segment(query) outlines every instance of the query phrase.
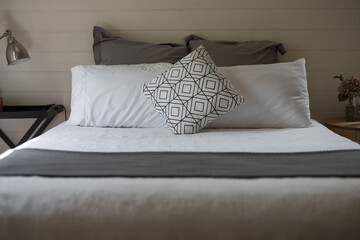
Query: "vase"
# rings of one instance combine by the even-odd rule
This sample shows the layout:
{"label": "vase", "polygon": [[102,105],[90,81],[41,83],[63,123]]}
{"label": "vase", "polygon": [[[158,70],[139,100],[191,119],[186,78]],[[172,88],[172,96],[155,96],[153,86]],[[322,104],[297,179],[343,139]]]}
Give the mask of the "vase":
{"label": "vase", "polygon": [[356,98],[354,97],[349,97],[349,99],[348,103],[346,107],[345,114],[346,121],[360,121],[360,105],[357,105],[356,102]]}

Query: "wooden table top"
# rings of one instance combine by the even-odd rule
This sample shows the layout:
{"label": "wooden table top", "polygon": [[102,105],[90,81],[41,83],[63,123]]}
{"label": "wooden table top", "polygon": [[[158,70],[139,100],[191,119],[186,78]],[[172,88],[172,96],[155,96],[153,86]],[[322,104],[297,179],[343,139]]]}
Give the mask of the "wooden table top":
{"label": "wooden table top", "polygon": [[324,124],[330,127],[334,127],[339,128],[353,130],[360,130],[360,121],[350,122],[345,121],[345,119],[343,118],[335,118],[331,119],[328,119],[324,121]]}

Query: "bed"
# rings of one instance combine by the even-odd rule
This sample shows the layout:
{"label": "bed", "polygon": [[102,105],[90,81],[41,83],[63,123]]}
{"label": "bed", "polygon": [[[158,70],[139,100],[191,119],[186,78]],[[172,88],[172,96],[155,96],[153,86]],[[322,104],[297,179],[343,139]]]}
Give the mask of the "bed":
{"label": "bed", "polygon": [[[69,120],[16,148],[0,155],[0,239],[190,239],[360,239],[360,145],[335,134],[316,121],[310,119],[304,59],[289,63],[266,64],[225,66],[230,58],[216,57],[222,76],[233,80],[234,89],[241,89],[246,103],[237,95],[231,95],[237,106],[222,115],[219,119],[198,124],[190,129],[188,118],[175,119],[173,115],[159,114],[162,102],[151,94],[144,94],[152,88],[150,79],[157,75],[164,77],[177,62],[173,58],[164,62],[175,61],[174,65],[154,63],[143,65],[144,59],[126,66],[102,66],[114,57],[106,58],[98,52],[99,46],[95,40],[94,49],[95,61],[100,61],[98,66],[80,66],[73,68],[72,111]],[[229,43],[209,42],[193,35],[187,38],[201,54],[204,50],[196,45],[199,41],[213,51],[213,56],[218,56],[211,46]],[[284,51],[282,45],[265,42],[266,46]],[[105,30],[96,28],[93,35],[98,37],[99,31],[103,34]],[[154,83],[158,84],[160,77],[156,77]],[[266,55],[265,59],[277,60]],[[180,46],[166,45],[176,49]],[[276,97],[270,97],[276,91]]]}

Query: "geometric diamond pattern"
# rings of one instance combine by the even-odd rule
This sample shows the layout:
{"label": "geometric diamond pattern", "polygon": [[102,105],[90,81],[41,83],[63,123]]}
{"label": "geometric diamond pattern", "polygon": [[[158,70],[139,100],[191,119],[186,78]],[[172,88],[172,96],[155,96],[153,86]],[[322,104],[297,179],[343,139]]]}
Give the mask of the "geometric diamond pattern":
{"label": "geometric diamond pattern", "polygon": [[230,83],[217,70],[216,66],[203,46],[201,46],[177,62],[167,71],[161,74],[147,83],[143,87],[143,92],[152,102],[157,111],[161,113],[165,118],[168,126],[175,134],[188,134],[195,133],[212,121],[234,108],[245,100]]}

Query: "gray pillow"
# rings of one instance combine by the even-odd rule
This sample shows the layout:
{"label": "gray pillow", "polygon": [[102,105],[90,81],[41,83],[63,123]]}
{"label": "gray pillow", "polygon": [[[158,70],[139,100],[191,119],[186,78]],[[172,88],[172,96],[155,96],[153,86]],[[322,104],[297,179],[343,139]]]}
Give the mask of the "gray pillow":
{"label": "gray pillow", "polygon": [[248,41],[242,42],[220,41],[212,41],[206,40],[195,35],[190,35],[185,38],[187,46],[190,52],[194,50],[201,45],[203,45],[217,66],[226,66],[245,65],[264,64],[279,63],[278,55],[279,51],[282,55],[286,53],[286,51],[283,44],[270,41]]}
{"label": "gray pillow", "polygon": [[119,37],[98,26],[94,26],[93,33],[94,42],[93,47],[94,60],[97,65],[110,65],[131,64],[154,63],[164,62],[169,63],[174,63],[176,62],[188,54],[187,46],[172,43],[158,44],[143,42],[130,41]]}

